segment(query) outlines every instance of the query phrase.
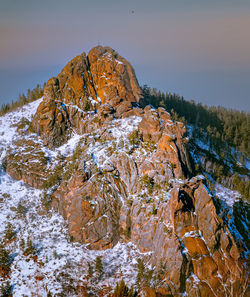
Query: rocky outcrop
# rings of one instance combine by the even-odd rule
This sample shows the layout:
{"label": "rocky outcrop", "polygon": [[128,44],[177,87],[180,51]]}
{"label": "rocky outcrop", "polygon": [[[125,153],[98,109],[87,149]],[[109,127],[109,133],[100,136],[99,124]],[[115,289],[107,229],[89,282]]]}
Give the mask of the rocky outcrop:
{"label": "rocky outcrop", "polygon": [[165,268],[164,279],[165,283],[164,288],[168,289],[168,293],[174,295],[180,292],[187,292],[188,296],[227,296],[229,290],[235,296],[241,296],[242,292],[238,286],[240,281],[244,276],[244,269],[238,248],[234,239],[230,233],[227,227],[216,213],[215,207],[211,196],[200,178],[194,178],[184,184],[173,188],[169,201],[156,204],[157,212],[153,212],[153,206],[149,204],[146,208],[142,209],[140,204],[134,202],[130,210],[131,231],[131,240],[144,252],[153,252],[151,260],[153,264],[158,266],[164,262]]}
{"label": "rocky outcrop", "polygon": [[[98,250],[113,247],[120,241],[131,241],[142,253],[149,252],[149,262],[158,278],[156,290],[144,285],[145,296],[176,296],[186,292],[189,297],[218,296],[241,296],[246,288],[246,270],[241,250],[225,221],[217,214],[213,198],[206,187],[206,182],[202,176],[193,177],[193,165],[186,146],[188,140],[184,123],[173,121],[169,113],[163,108],[154,109],[150,106],[141,109],[138,104],[141,94],[134,71],[130,64],[112,49],[98,46],[91,50],[87,56],[83,54],[73,59],[57,77],[49,80],[44,91],[44,98],[35,115],[32,124],[38,135],[33,135],[34,140],[25,144],[25,149],[19,149],[17,158],[17,147],[23,143],[15,144],[16,150],[10,152],[5,159],[5,167],[8,173],[17,179],[22,179],[31,186],[38,187],[49,176],[48,191],[54,208],[58,210],[67,221],[71,239],[86,244],[88,248]],[[53,149],[65,143],[73,133],[82,135],[73,153],[49,160],[44,152],[47,148],[43,147],[38,134],[45,145]],[[59,153],[57,149],[51,155]],[[35,163],[39,159],[39,166]]]}
{"label": "rocky outcrop", "polygon": [[[234,296],[242,296],[238,287],[238,281],[244,277],[244,270],[240,256],[240,252],[234,239],[227,226],[217,214],[212,197],[209,193],[206,187],[200,178],[194,178],[179,188],[178,195],[172,196],[170,203],[170,215],[173,223],[175,234],[186,249],[185,254],[192,268],[191,272],[198,277],[199,281],[197,292],[189,295],[196,295],[198,291],[205,292],[207,296],[223,296],[229,293],[226,291],[230,288]],[[193,287],[188,283],[187,291]]]}
{"label": "rocky outcrop", "polygon": [[139,101],[141,94],[141,90],[139,86],[132,66],[123,58],[112,49],[108,47],[97,46],[90,51],[87,57],[85,53],[76,57],[66,65],[60,74],[56,77],[51,78],[48,82],[44,90],[44,98],[37,111],[32,123],[33,127],[41,137],[46,145],[50,146],[51,148],[59,146],[64,143],[70,136],[73,130],[81,134],[84,130],[84,126],[87,124],[88,112],[96,109],[97,105],[106,103],[110,106],[111,110],[115,108],[117,117],[122,113],[131,109],[133,104]]}
{"label": "rocky outcrop", "polygon": [[32,139],[28,140],[24,138],[14,142],[14,148],[10,149],[8,153],[3,160],[3,166],[6,172],[10,175],[17,180],[22,180],[32,187],[38,188],[42,188],[42,187],[48,176],[47,168],[48,160],[47,156],[42,149],[41,143],[37,142]]}
{"label": "rocky outcrop", "polygon": [[120,232],[119,227],[120,200],[118,198],[119,192],[117,191],[118,187],[125,192],[125,189],[122,189],[123,185],[118,181],[110,183],[110,179],[104,180],[102,176],[98,175],[90,180],[85,181],[85,176],[77,172],[72,178],[69,183],[62,183],[53,196],[53,206],[57,208],[63,214],[69,225],[69,232],[73,239],[89,245],[89,249],[102,249],[112,247],[119,241],[119,236]]}
{"label": "rocky outcrop", "polygon": [[163,165],[167,161],[169,165],[174,177],[179,178],[191,175],[193,170],[189,155],[186,149],[186,143],[189,141],[186,137],[186,130],[182,122],[173,122],[171,118],[169,113],[163,108],[159,108],[156,110],[152,109],[150,106],[146,106],[142,115],[142,120],[139,124],[139,130],[142,134],[145,141],[152,141],[156,143],[158,148],[154,158],[158,159]]}
{"label": "rocky outcrop", "polygon": [[[245,270],[239,249],[227,226],[217,214],[212,197],[207,190],[202,177],[197,177],[187,181],[183,184],[175,184],[168,198],[161,200],[151,198],[153,194],[145,196],[150,200],[128,198],[135,189],[126,187],[126,173],[113,168],[112,172],[98,173],[89,179],[84,173],[77,172],[68,183],[62,183],[54,194],[53,205],[62,213],[69,223],[69,232],[74,239],[89,245],[89,249],[100,249],[112,247],[119,241],[128,240],[132,242],[143,252],[152,252],[150,263],[158,269],[164,265],[164,273],[160,276],[165,280],[161,284],[161,288],[165,293],[174,295],[181,292],[187,292],[188,296],[227,296],[228,290],[239,297],[245,288]],[[123,167],[130,166],[130,160],[125,157]],[[242,292],[239,286],[240,282],[242,286]]]}
{"label": "rocky outcrop", "polygon": [[141,90],[138,85],[137,79],[134,71],[132,67],[128,61],[119,55],[119,54],[109,47],[103,47],[99,46],[94,48],[89,52],[88,57],[90,67],[90,72],[92,75],[92,80],[96,91],[96,95],[100,98],[102,103],[108,103],[113,106],[119,105],[119,103],[124,102],[138,102],[141,97]]}
{"label": "rocky outcrop", "polygon": [[[121,214],[120,208],[128,203],[130,195],[139,196],[144,190],[144,196],[163,195],[161,190],[167,189],[171,180],[187,176],[182,168],[183,164],[190,169],[189,174],[191,174],[191,166],[185,159],[181,160],[180,150],[187,154],[185,145],[186,141],[185,136],[186,131],[181,123],[174,123],[168,113],[162,109],[156,110],[149,107],[139,111],[140,117],[136,118],[139,123],[137,128],[131,133],[118,139],[112,132],[114,125],[119,131],[119,123],[125,123],[131,119],[126,115],[124,119],[115,120],[111,122],[104,122],[100,129],[94,130],[98,135],[99,147],[98,151],[102,151],[102,157],[97,157],[95,148],[96,142],[92,139],[90,124],[88,133],[84,137],[84,144],[78,148],[79,154],[76,165],[77,169],[68,180],[64,180],[53,195],[53,204],[69,222],[69,232],[74,239],[88,244],[90,248],[105,248],[115,245],[120,238],[120,225],[122,225],[121,235],[128,234],[130,226],[128,225],[129,219],[128,214]],[[146,125],[148,121],[155,122],[151,129]],[[106,102],[99,109],[106,110]],[[119,221],[122,215],[124,222]],[[113,147],[109,147],[111,142]],[[123,147],[119,147],[121,142]],[[127,151],[123,149],[127,146]]]}

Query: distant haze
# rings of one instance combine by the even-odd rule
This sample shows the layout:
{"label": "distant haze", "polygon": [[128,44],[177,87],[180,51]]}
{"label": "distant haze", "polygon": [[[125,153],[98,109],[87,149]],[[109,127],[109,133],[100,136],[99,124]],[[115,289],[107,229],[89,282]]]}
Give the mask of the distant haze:
{"label": "distant haze", "polygon": [[188,100],[192,99],[208,105],[221,105],[242,110],[250,111],[250,0],[151,0],[130,0],[126,1],[108,0],[46,0],[42,1],[26,0],[0,0],[0,104],[16,100],[19,93],[46,81],[52,76],[56,76],[67,62],[78,54],[89,51],[92,47],[98,44],[111,46],[129,61],[135,69],[140,85],[146,84],[164,91],[174,92],[184,96]]}

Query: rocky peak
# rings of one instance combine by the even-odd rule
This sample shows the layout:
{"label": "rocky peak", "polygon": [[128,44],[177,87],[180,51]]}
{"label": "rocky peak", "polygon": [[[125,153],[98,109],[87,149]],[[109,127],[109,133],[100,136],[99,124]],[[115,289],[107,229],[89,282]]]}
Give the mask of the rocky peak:
{"label": "rocky peak", "polygon": [[93,81],[96,91],[97,96],[101,99],[102,103],[108,102],[112,105],[116,105],[116,102],[121,101],[138,102],[141,97],[141,90],[138,84],[136,76],[134,70],[128,61],[122,57],[115,51],[109,47],[104,47],[98,46],[89,51],[88,57],[90,68],[90,73],[92,73]]}
{"label": "rocky peak", "polygon": [[[89,251],[98,252],[116,248],[118,243],[129,243],[134,245],[154,270],[154,278],[149,282],[145,279],[138,287],[141,291],[146,290],[144,296],[222,296],[244,296],[246,288],[246,250],[244,245],[240,246],[239,240],[230,225],[219,216],[212,196],[206,186],[206,182],[202,176],[193,177],[194,173],[191,158],[187,149],[188,138],[184,124],[173,120],[168,112],[162,108],[155,109],[150,106],[141,109],[138,104],[141,94],[134,71],[130,64],[111,48],[98,46],[92,49],[88,54],[79,55],[66,65],[59,75],[49,80],[44,91],[44,96],[33,118],[32,125],[36,133],[28,134],[28,128],[12,143],[3,161],[4,170],[16,179],[22,179],[29,185],[43,190],[42,203],[46,211],[50,208],[56,209],[66,220],[71,239],[80,243]],[[88,276],[84,277],[83,287],[88,291],[95,290],[96,283],[91,282]],[[82,258],[83,267],[87,267],[87,259]],[[110,270],[110,274],[119,275]],[[127,261],[122,264],[126,267]]]}
{"label": "rocky peak", "polygon": [[44,90],[44,98],[38,109],[33,121],[33,127],[40,135],[47,146],[56,147],[62,144],[69,138],[73,131],[81,134],[84,129],[86,122],[86,112],[92,110],[96,110],[99,105],[106,104],[112,112],[115,109],[117,116],[131,109],[133,104],[137,103],[141,96],[141,90],[139,86],[133,69],[129,62],[109,47],[97,46],[90,50],[88,56],[84,53],[74,58],[66,65],[58,76],[50,79],[47,84]]}

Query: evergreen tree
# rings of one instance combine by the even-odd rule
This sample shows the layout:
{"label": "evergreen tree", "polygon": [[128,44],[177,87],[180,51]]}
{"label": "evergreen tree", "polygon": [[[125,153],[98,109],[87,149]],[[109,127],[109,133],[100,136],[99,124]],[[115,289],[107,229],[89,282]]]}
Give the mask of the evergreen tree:
{"label": "evergreen tree", "polygon": [[91,277],[93,276],[93,268],[90,262],[88,262],[88,276]]}
{"label": "evergreen tree", "polygon": [[9,253],[1,243],[0,248],[0,268],[3,270],[8,270],[9,268],[10,262]]}
{"label": "evergreen tree", "polygon": [[21,202],[19,202],[17,208],[17,214],[20,216],[24,216],[26,214],[27,210],[25,206],[23,206]]}
{"label": "evergreen tree", "polygon": [[34,254],[33,255],[37,252],[36,251],[35,248],[31,239],[30,238],[29,236],[26,243],[26,245],[25,254],[30,255]]}
{"label": "evergreen tree", "polygon": [[143,280],[144,278],[145,266],[143,260],[139,258],[137,262],[137,285],[139,286]]}
{"label": "evergreen tree", "polygon": [[128,288],[125,284],[124,280],[123,279],[118,283],[117,283],[113,296],[114,297],[120,297],[127,296],[128,294]]}
{"label": "evergreen tree", "polygon": [[25,249],[25,240],[22,238],[21,237],[20,244],[20,248],[24,253]]}
{"label": "evergreen tree", "polygon": [[102,260],[100,256],[97,256],[96,258],[95,267],[95,271],[99,279],[101,279],[103,274],[103,269]]}
{"label": "evergreen tree", "polygon": [[117,282],[114,292],[113,297],[135,297],[137,296],[137,292],[133,290],[133,287],[132,287],[129,289],[125,283],[123,279],[118,283]]}
{"label": "evergreen tree", "polygon": [[[18,99],[17,101],[13,102],[10,104],[3,104],[0,109],[0,116],[4,115],[5,114],[10,111],[11,111],[28,103],[38,99],[42,97],[43,93],[43,91],[40,85],[39,84],[32,90],[28,89],[27,91],[27,95],[23,94],[19,94]],[[45,84],[44,85],[45,87]]]}
{"label": "evergreen tree", "polygon": [[8,283],[5,283],[1,284],[0,289],[1,297],[10,297],[11,295],[11,286],[9,281],[6,282]]}
{"label": "evergreen tree", "polygon": [[6,227],[4,232],[4,236],[6,240],[10,240],[11,239],[15,236],[16,232],[13,225],[9,222],[8,223]]}

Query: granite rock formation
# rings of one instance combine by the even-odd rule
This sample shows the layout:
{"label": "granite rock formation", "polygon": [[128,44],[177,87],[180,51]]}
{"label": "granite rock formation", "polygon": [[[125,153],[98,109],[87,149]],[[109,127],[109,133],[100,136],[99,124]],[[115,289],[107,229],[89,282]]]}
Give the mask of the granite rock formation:
{"label": "granite rock formation", "polygon": [[141,90],[138,85],[134,70],[129,63],[112,49],[108,47],[97,46],[90,51],[87,57],[85,53],[76,57],[67,64],[58,76],[50,79],[47,84],[44,91],[44,99],[38,109],[33,121],[33,127],[43,139],[45,144],[51,147],[56,147],[66,142],[72,132],[83,133],[87,120],[85,111],[96,109],[96,105],[105,104],[105,109],[118,115],[122,112],[130,110],[133,104],[137,103],[141,96]]}
{"label": "granite rock formation", "polygon": [[[139,106],[141,94],[134,71],[130,64],[111,48],[98,46],[92,49],[89,53],[78,56],[68,63],[59,75],[49,80],[44,91],[43,101],[39,106],[32,122],[33,128],[42,140],[44,146],[55,152],[75,134],[82,135],[73,154],[66,155],[51,162],[40,150],[35,152],[42,158],[40,166],[28,167],[20,164],[12,151],[5,157],[5,170],[16,179],[22,179],[29,185],[40,188],[44,186],[43,180],[57,174],[54,185],[46,189],[51,199],[51,206],[58,210],[68,222],[69,232],[72,239],[87,245],[89,249],[99,250],[113,247],[120,241],[126,242],[131,241],[142,252],[151,252],[150,263],[159,274],[158,283],[154,288],[143,286],[144,296],[178,296],[185,293],[190,297],[201,296],[243,296],[246,285],[246,262],[243,256],[245,251],[239,244],[227,224],[217,213],[214,200],[207,187],[203,176],[192,177],[194,173],[191,157],[187,149],[186,129],[183,123],[173,121],[169,113],[163,108],[155,109],[148,105],[144,109]],[[25,150],[20,150],[19,155],[25,161]]]}

